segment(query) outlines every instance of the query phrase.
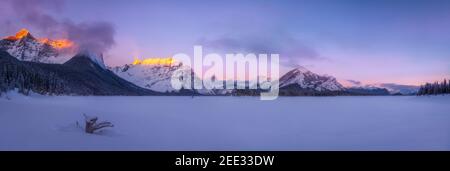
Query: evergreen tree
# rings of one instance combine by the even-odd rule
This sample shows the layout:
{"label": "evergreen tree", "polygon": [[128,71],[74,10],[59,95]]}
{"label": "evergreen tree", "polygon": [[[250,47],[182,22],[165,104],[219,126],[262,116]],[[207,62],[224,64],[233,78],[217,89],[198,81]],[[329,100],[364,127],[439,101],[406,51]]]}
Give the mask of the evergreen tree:
{"label": "evergreen tree", "polygon": [[450,93],[449,88],[448,89],[450,82],[450,80],[445,79],[445,84],[443,86],[443,93],[446,94]]}
{"label": "evergreen tree", "polygon": [[439,83],[437,82],[436,81],[433,85],[432,90],[433,88],[433,95],[435,95],[439,94]]}
{"label": "evergreen tree", "polygon": [[440,87],[441,91],[441,94],[446,94],[447,93],[446,90],[447,85],[447,81],[445,78]]}
{"label": "evergreen tree", "polygon": [[450,78],[446,88],[448,90],[446,91],[449,95],[450,93]]}
{"label": "evergreen tree", "polygon": [[419,96],[423,95],[424,87],[425,86],[421,85],[417,94]]}
{"label": "evergreen tree", "polygon": [[433,94],[432,87],[433,86],[429,83],[427,83],[426,86],[426,94],[429,95]]}

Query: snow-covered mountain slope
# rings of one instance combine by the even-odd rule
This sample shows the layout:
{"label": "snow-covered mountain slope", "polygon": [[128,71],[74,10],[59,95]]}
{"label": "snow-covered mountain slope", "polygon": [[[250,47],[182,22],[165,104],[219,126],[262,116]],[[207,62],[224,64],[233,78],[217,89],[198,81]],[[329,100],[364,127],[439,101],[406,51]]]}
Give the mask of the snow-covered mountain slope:
{"label": "snow-covered mountain slope", "polygon": [[[178,92],[171,86],[171,77],[175,71],[183,67],[182,64],[170,65],[152,65],[130,64],[112,68],[109,69],[122,78],[144,88],[159,92]],[[289,88],[296,87],[294,91],[298,91],[301,89],[322,92],[335,92],[344,91],[345,89],[341,84],[337,82],[335,78],[330,76],[321,76],[311,72],[304,68],[300,67],[293,70],[284,75],[280,80],[280,88]],[[194,91],[198,93],[206,95],[224,95],[231,94],[236,90],[212,90],[203,89]],[[199,80],[195,73],[189,68],[184,68],[184,74],[188,75],[191,74],[193,78]]]}
{"label": "snow-covered mountain slope", "polygon": [[114,67],[109,69],[117,75],[124,79],[133,83],[141,87],[153,90],[159,92],[173,92],[176,90],[171,87],[171,77],[174,71],[176,71],[181,66],[174,66],[152,65],[139,65],[127,64],[123,66]]}
{"label": "snow-covered mountain slope", "polygon": [[[170,65],[154,64],[128,64],[121,66],[110,68],[110,70],[120,77],[139,86],[143,88],[149,89],[157,92],[170,93],[175,93],[180,92],[173,88],[171,82],[172,75],[178,70],[181,69],[183,75],[187,77],[190,75],[192,79],[200,80],[192,70],[192,69],[184,66],[180,63],[175,63]],[[216,91],[203,89],[194,91],[191,89],[187,91],[195,92],[200,94],[211,95],[217,94]]]}
{"label": "snow-covered mountain slope", "polygon": [[0,40],[0,50],[6,51],[11,55],[16,58],[23,61],[28,61],[44,63],[56,63],[61,64],[68,60],[72,57],[73,53],[72,54],[66,49],[73,45],[72,43],[66,40],[58,40],[42,39],[38,39],[32,36],[26,29],[22,29],[14,36],[10,36]]}
{"label": "snow-covered mountain slope", "polygon": [[322,76],[314,73],[310,71],[303,67],[299,67],[290,71],[284,75],[280,78],[280,88],[289,87],[295,87],[301,89],[307,89],[317,91],[344,91],[345,89],[334,77],[330,76]]}

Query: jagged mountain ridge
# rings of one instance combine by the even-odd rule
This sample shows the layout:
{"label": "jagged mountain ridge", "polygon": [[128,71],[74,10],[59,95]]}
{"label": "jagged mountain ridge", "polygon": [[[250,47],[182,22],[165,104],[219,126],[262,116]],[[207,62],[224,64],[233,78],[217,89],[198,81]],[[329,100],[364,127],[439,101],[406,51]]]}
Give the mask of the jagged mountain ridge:
{"label": "jagged mountain ridge", "polygon": [[127,65],[110,68],[115,74],[143,88],[150,89],[159,92],[172,92],[176,91],[172,88],[170,81],[173,72],[181,67],[179,66],[159,66],[139,65],[125,64]]}
{"label": "jagged mountain ridge", "polygon": [[318,91],[342,91],[345,89],[334,77],[330,76],[324,76],[316,74],[310,71],[303,67],[298,67],[288,72],[280,78],[280,88],[286,87],[291,85],[295,85],[300,87],[298,88],[308,89],[312,89]]}
{"label": "jagged mountain ridge", "polygon": [[180,90],[176,90],[172,88],[171,81],[172,76],[176,70],[182,70],[182,73],[185,77],[190,76],[193,82],[195,78],[198,82],[200,79],[193,71],[192,69],[184,66],[180,63],[171,65],[138,65],[128,64],[121,66],[111,68],[109,69],[122,78],[135,84],[143,88],[149,89],[153,91],[164,93],[182,93],[192,95],[192,94],[211,95],[215,95],[224,94],[222,90],[212,90],[202,89],[198,90],[193,88]]}
{"label": "jagged mountain ridge", "polygon": [[303,67],[298,67],[288,72],[279,79],[280,87],[280,95],[290,96],[313,95],[340,95],[345,94],[345,89],[334,77],[330,76],[324,76],[316,74],[310,71]]}
{"label": "jagged mountain ridge", "polygon": [[[280,95],[334,95],[345,94],[346,89],[333,77],[329,76],[322,76],[314,73],[302,67],[300,67],[290,71],[280,78]],[[174,71],[180,69],[183,65],[139,65],[127,64],[127,65],[111,68],[110,69],[119,76],[143,88],[145,88],[159,92],[177,92],[172,88],[170,80]],[[259,93],[265,91],[259,89],[255,90],[249,89],[234,89],[230,90],[191,90],[189,91],[196,91],[200,94],[207,95],[259,95]],[[184,74],[191,74],[195,79],[199,79],[190,68],[186,68]]]}
{"label": "jagged mountain ridge", "polygon": [[48,39],[38,39],[33,36],[26,29],[22,29],[14,36],[10,36],[1,40],[0,41],[0,50],[6,51],[12,56],[22,61],[27,61],[43,63],[56,63],[61,64],[68,60],[73,54],[69,54],[67,50],[59,49],[52,46],[56,41]]}

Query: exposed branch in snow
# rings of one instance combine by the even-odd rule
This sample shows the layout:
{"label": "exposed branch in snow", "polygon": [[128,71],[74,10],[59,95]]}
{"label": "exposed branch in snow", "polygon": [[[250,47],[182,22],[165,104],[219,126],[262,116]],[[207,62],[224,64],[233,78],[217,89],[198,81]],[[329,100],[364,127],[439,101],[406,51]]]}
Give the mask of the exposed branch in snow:
{"label": "exposed branch in snow", "polygon": [[106,121],[103,121],[99,123],[97,123],[98,119],[98,117],[93,116],[89,116],[85,114],[82,115],[85,117],[85,132],[88,133],[92,134],[97,130],[99,130],[103,128],[109,127],[113,127],[115,126],[111,123]]}

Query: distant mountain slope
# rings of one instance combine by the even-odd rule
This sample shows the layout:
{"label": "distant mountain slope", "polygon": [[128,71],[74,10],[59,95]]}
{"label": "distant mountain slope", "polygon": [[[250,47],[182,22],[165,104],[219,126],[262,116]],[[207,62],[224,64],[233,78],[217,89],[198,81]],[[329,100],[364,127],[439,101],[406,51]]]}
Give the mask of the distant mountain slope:
{"label": "distant mountain slope", "polygon": [[378,84],[378,86],[385,88],[392,94],[401,93],[399,94],[406,95],[413,95],[417,93],[420,87],[419,86],[409,85],[403,85],[391,83],[381,83],[383,84]]}
{"label": "distant mountain slope", "polygon": [[351,88],[346,88],[346,92],[348,92],[350,96],[351,95],[362,95],[371,96],[369,95],[375,96],[386,95],[390,95],[390,93],[387,89],[383,88],[375,87],[349,87]]}
{"label": "distant mountain slope", "polygon": [[367,91],[365,92],[371,94],[374,92],[379,92],[375,94],[382,95],[390,95],[388,94],[397,95],[413,95],[417,93],[419,89],[419,86],[409,85],[405,85],[390,83],[382,83],[368,84],[364,84],[359,81],[351,80],[343,80],[344,84],[346,85],[346,89],[353,91],[358,91],[362,90]]}
{"label": "distant mountain slope", "polygon": [[63,64],[47,64],[31,62],[19,61],[4,51],[0,51],[0,90],[5,91],[18,88],[20,92],[25,93],[31,91],[42,94],[64,95],[160,95],[158,93],[145,89],[139,87],[117,76],[109,70],[103,68],[92,60],[91,57],[84,55],[77,55],[70,60]]}

